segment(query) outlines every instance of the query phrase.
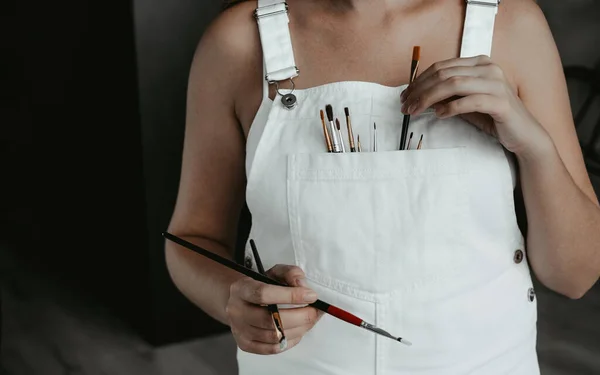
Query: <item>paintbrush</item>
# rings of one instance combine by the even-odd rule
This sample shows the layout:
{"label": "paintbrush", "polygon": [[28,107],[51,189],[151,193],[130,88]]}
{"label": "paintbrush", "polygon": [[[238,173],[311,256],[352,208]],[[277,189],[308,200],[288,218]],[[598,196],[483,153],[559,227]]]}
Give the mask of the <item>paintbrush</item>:
{"label": "paintbrush", "polygon": [[[222,265],[263,283],[285,287],[289,286],[284,284],[236,263],[234,261],[227,259],[167,232],[163,232],[163,236],[167,239],[184,247],[208,258]],[[397,341],[409,346],[412,345],[408,340],[399,337],[395,337],[383,330],[340,308],[319,299],[309,305],[343,321]]]}
{"label": "paintbrush", "polygon": [[346,117],[347,126],[349,141],[350,148],[351,152],[356,152],[356,150],[354,142],[353,132],[349,113],[349,110],[346,106],[344,109]]}
{"label": "paintbrush", "polygon": [[410,144],[413,136],[413,132],[411,132],[409,138],[408,143],[406,149],[409,150],[410,150]]}
{"label": "paintbrush", "polygon": [[[418,73],[418,70],[420,58],[420,46],[415,46],[413,49],[413,53],[411,65],[411,70],[409,80],[409,84],[413,82],[416,77]],[[409,125],[410,121],[410,115],[406,114],[408,115],[404,115],[401,131],[401,136],[399,148],[401,150],[405,150],[406,139],[408,132]]]}
{"label": "paintbrush", "polygon": [[377,150],[377,132],[376,123],[374,123],[373,134],[373,152],[376,152]]}
{"label": "paintbrush", "polygon": [[326,145],[328,152],[333,152],[332,142],[330,137],[329,132],[325,123],[323,110],[320,110],[320,114],[323,130],[326,143]]}
{"label": "paintbrush", "polygon": [[[281,336],[279,343],[280,347],[280,350],[285,350],[287,346],[287,340],[283,329],[283,325],[277,304],[269,304],[267,308],[272,317],[275,324],[277,330]],[[265,271],[254,240],[250,239],[250,243],[253,254],[257,268],[260,274],[266,275]]]}
{"label": "paintbrush", "polygon": [[345,147],[341,131],[340,123],[338,119],[336,118],[335,122],[336,124],[337,133],[340,140],[341,148],[341,152],[345,153]]}
{"label": "paintbrush", "polygon": [[342,152],[341,150],[340,142],[337,137],[336,132],[336,127],[334,123],[333,116],[333,111],[332,106],[328,104],[327,106],[326,104],[326,112],[329,123],[331,128],[330,130],[333,143],[333,151],[337,153]]}

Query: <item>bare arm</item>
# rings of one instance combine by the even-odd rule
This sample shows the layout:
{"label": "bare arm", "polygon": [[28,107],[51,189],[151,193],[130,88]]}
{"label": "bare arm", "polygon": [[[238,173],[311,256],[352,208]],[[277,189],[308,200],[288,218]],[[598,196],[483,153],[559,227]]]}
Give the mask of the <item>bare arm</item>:
{"label": "bare arm", "polygon": [[[189,77],[186,128],[180,184],[176,206],[169,227],[169,231],[223,257],[232,258],[238,230],[237,226],[245,196],[245,136],[239,119],[249,117],[253,101],[253,84],[260,81],[257,28],[252,17],[253,4],[249,2],[229,9],[206,32],[196,52]],[[272,319],[264,305],[271,304],[301,305],[315,301],[318,296],[303,283],[304,273],[299,267],[288,265],[277,265],[267,271],[267,275],[288,285],[284,287],[265,284],[246,277],[167,240],[165,246],[167,267],[176,286],[187,298],[213,318],[229,326],[239,349],[256,354],[273,354],[293,348],[316,323],[322,315],[312,306],[281,310],[280,316],[284,323],[287,346],[282,347],[280,334],[276,331]],[[261,99],[260,91],[256,99]]]}
{"label": "bare arm", "polygon": [[[169,227],[169,231],[220,255],[231,259],[235,244],[239,216],[244,202],[245,180],[244,164],[245,150],[245,139],[235,113],[234,94],[238,91],[243,71],[239,66],[248,47],[243,45],[245,39],[239,35],[233,36],[236,31],[235,18],[240,16],[229,10],[209,27],[198,46],[191,68],[189,79],[185,137],[179,191],[175,209]],[[172,279],[183,294],[211,316],[221,322],[226,323],[225,308],[229,295],[229,287],[240,275],[212,262],[168,241],[166,245],[166,261]]]}
{"label": "bare arm", "polygon": [[579,298],[597,281],[600,274],[600,211],[597,200],[584,164],[573,122],[566,84],[560,58],[544,16],[537,6],[529,1],[514,2],[511,39],[513,47],[511,54],[514,59],[520,98],[528,109],[537,119],[549,135],[549,140],[541,151],[518,156],[522,191],[527,214],[528,234],[527,238],[529,259],[538,278],[548,287],[571,298]]}

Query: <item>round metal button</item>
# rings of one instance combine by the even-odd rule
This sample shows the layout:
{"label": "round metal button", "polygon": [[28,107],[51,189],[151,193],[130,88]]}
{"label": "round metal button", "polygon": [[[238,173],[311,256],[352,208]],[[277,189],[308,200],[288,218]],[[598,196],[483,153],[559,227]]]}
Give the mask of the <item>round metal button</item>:
{"label": "round metal button", "polygon": [[528,298],[530,302],[533,302],[535,298],[535,291],[533,287],[528,289]]}
{"label": "round metal button", "polygon": [[297,100],[296,96],[290,93],[282,96],[281,101],[283,105],[286,109],[293,109],[297,104]]}
{"label": "round metal button", "polygon": [[244,264],[246,268],[252,268],[253,263],[252,262],[252,258],[250,256],[246,256],[245,259],[245,260]]}
{"label": "round metal button", "polygon": [[521,263],[524,257],[524,254],[522,250],[520,249],[519,249],[515,251],[513,259],[515,263],[519,264],[520,263]]}

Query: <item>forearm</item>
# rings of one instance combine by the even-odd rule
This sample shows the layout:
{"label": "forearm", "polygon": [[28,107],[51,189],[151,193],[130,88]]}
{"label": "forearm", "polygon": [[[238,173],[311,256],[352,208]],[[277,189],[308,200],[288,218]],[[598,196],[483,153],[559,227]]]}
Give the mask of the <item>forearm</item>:
{"label": "forearm", "polygon": [[575,183],[562,161],[553,143],[549,141],[541,151],[524,155],[516,155],[519,161],[521,184],[528,222],[527,248],[529,259],[536,275],[543,284],[557,292],[572,298],[579,298],[597,281],[600,273],[600,209]]}
{"label": "forearm", "polygon": [[[166,261],[169,272],[173,281],[179,290],[192,302],[214,319],[224,324],[228,324],[225,310],[229,297],[230,285],[243,276],[236,272],[170,241],[166,241]],[[218,243],[199,237],[183,236],[173,233],[180,237],[220,256],[231,259],[230,253],[226,247]]]}

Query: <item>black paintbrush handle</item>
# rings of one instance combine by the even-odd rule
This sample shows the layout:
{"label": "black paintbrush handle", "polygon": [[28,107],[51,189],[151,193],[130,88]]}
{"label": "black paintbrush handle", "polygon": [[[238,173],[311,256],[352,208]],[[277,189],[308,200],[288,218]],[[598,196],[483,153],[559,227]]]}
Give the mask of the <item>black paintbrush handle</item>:
{"label": "black paintbrush handle", "polygon": [[254,271],[241,265],[240,265],[233,261],[222,257],[210,251],[204,249],[196,245],[167,232],[163,232],[163,237],[184,247],[206,257],[227,267],[263,283],[272,284],[270,285],[286,286],[286,285]]}
{"label": "black paintbrush handle", "polygon": [[405,150],[407,138],[410,119],[410,115],[405,115],[403,119],[403,121],[401,131],[401,138],[399,148],[399,150]]}
{"label": "black paintbrush handle", "polygon": [[[163,232],[163,237],[184,247],[208,258],[227,267],[254,279],[261,282],[273,285],[289,287],[289,286],[272,279],[234,262],[202,248],[196,245],[167,232]],[[332,305],[320,300],[318,300],[308,305],[328,313],[328,308]]]}

